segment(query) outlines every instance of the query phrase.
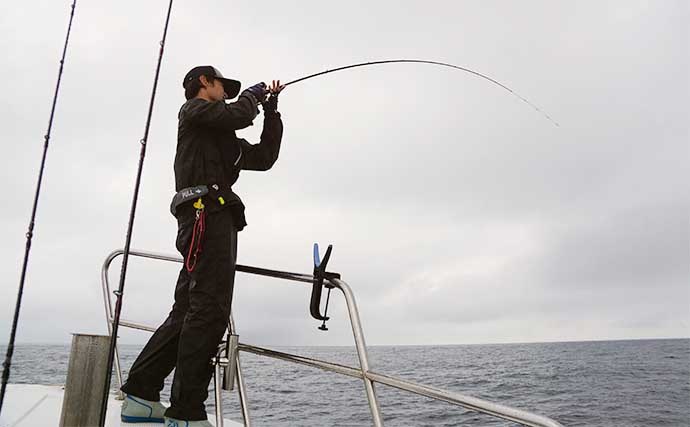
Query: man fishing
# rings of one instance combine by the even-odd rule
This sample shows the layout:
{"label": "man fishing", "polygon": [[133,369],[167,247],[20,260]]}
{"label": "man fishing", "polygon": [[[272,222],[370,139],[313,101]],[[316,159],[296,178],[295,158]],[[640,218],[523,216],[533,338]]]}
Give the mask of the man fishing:
{"label": "man fishing", "polygon": [[[246,225],[243,203],[230,187],[237,181],[241,170],[267,171],[278,159],[283,129],[281,115],[277,110],[278,96],[283,87],[275,79],[269,88],[261,82],[243,91],[236,102],[226,104],[225,99],[233,99],[240,92],[240,82],[225,78],[212,66],[198,66],[189,71],[183,81],[186,100],[179,112],[177,152],[174,165],[176,192],[170,208],[178,223],[176,247],[185,259],[175,289],[173,307],[167,318],[150,339],[136,360],[122,389],[126,396],[121,412],[122,422],[165,422],[166,427],[210,427],[204,405],[212,372],[211,360],[228,324],[233,291],[237,249],[237,233]],[[259,113],[258,105],[262,105],[265,117],[259,144],[252,144],[236,136],[235,131],[248,127]],[[171,405],[168,409],[159,402],[165,378],[175,369],[171,393]]]}

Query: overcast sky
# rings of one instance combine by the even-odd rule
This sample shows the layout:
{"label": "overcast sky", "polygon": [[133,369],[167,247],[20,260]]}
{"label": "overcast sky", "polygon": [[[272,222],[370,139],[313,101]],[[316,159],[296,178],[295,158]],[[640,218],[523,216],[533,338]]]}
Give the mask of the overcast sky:
{"label": "overcast sky", "polygon": [[[689,153],[689,9],[687,1],[450,1],[244,2],[179,0],[174,4],[149,138],[132,248],[175,254],[176,222],[167,209],[174,190],[173,162],[176,144],[177,112],[183,102],[182,77],[193,65],[210,64],[247,85],[276,78],[290,80],[319,71],[360,61],[412,58],[449,62],[489,75],[533,102],[561,124],[559,128],[505,90],[467,73],[426,65],[384,65],[335,73],[291,86],[280,97],[285,129],[280,159],[269,173],[244,172],[235,188],[245,201],[249,226],[239,235],[239,264],[310,273],[312,242],[334,245],[331,270],[340,272],[355,291],[368,344],[442,344],[584,340],[690,336]],[[99,271],[108,252],[123,245],[167,0],[90,2],[78,1],[46,167],[17,338],[18,342],[69,342],[71,332],[106,333]],[[8,341],[40,159],[68,19],[70,0],[4,2],[0,23],[1,174],[5,189],[0,256],[0,344]],[[322,333],[308,314],[309,286],[238,274],[233,307],[242,342],[266,345],[350,345],[353,341],[342,297],[332,298],[330,332]],[[131,259],[122,317],[157,326],[169,311],[179,264]],[[239,135],[257,143],[261,119]],[[124,330],[122,342],[144,342],[147,334]],[[120,262],[114,263],[110,278],[116,287]]]}

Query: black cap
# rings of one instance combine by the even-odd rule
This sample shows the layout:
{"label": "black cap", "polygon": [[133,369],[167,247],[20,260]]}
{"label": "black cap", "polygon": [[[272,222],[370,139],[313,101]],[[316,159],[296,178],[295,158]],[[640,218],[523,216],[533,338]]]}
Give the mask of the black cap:
{"label": "black cap", "polygon": [[190,70],[185,76],[183,82],[183,86],[185,89],[190,82],[195,80],[202,75],[206,75],[211,76],[221,81],[228,99],[231,99],[237,96],[240,90],[241,84],[240,82],[235,80],[224,78],[222,74],[214,66],[197,66]]}

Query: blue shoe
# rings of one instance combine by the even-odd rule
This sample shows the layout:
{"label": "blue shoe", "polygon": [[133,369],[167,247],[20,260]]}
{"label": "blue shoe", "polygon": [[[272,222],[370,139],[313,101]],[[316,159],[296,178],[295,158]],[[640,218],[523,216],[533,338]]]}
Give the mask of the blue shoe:
{"label": "blue shoe", "polygon": [[121,410],[121,421],[129,423],[164,423],[164,413],[167,408],[158,401],[151,401],[139,398],[128,394],[123,402]]}
{"label": "blue shoe", "polygon": [[208,420],[196,421],[190,421],[180,420],[168,417],[165,417],[165,427],[214,427]]}

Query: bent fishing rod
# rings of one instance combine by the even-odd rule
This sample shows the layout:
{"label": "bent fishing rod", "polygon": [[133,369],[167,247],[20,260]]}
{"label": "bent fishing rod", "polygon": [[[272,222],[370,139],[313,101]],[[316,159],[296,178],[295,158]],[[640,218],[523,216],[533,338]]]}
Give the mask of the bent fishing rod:
{"label": "bent fishing rod", "polygon": [[469,73],[486,80],[500,87],[509,92],[522,101],[541,114],[547,119],[552,122],[555,126],[560,127],[560,125],[555,121],[544,111],[509,87],[486,75],[467,68],[447,63],[436,61],[416,59],[393,59],[389,60],[382,60],[358,63],[327,70],[296,79],[284,84],[285,87],[313,78],[323,75],[335,72],[360,67],[396,63],[408,63],[427,64],[446,67]]}
{"label": "bent fishing rod", "polygon": [[46,161],[47,153],[57,102],[67,49],[76,5],[76,0],[74,0],[71,6],[71,10],[68,27],[60,63],[57,81],[50,114],[47,131],[44,137],[44,145],[35,194],[32,211],[28,228],[26,235],[26,244],[14,314],[10,338],[7,349],[5,360],[3,364],[2,382],[0,389],[0,414],[2,411],[2,407],[7,386],[9,380],[15,340],[23,294],[32,240],[34,233],[35,221],[40,193]]}

